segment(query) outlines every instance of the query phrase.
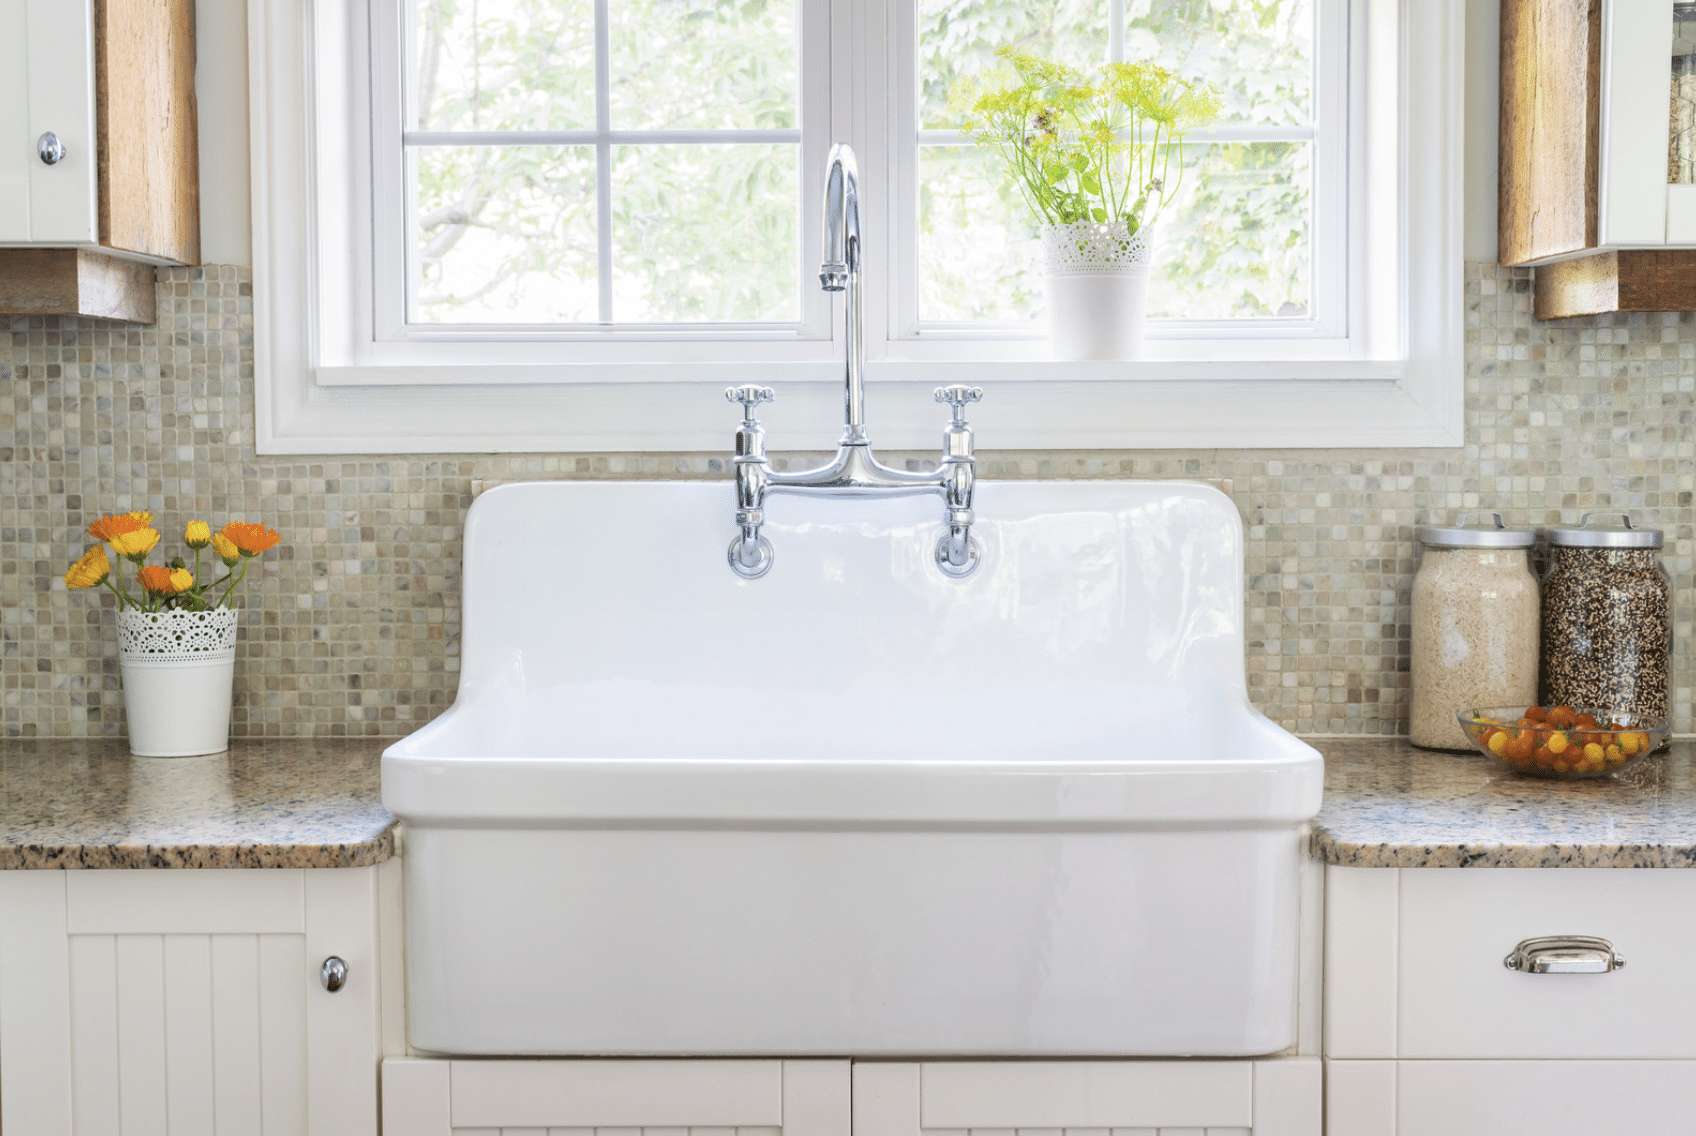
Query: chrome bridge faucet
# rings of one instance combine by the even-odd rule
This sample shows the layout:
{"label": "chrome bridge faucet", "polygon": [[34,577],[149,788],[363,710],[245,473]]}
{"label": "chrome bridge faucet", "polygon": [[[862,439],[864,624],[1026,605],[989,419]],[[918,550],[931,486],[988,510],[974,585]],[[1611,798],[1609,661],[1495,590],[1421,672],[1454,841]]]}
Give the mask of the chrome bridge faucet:
{"label": "chrome bridge faucet", "polygon": [[830,151],[825,202],[825,259],[819,276],[824,291],[845,291],[845,428],[835,457],[823,466],[796,473],[775,473],[765,453],[765,432],[757,417],[757,406],[775,399],[769,387],[743,386],[726,389],[727,400],[742,404],[743,417],[736,434],[734,463],[737,491],[736,523],[739,531],[727,550],[730,567],[743,578],[756,579],[770,571],[774,554],[769,540],[761,535],[766,497],[781,493],[818,496],[906,496],[936,493],[944,499],[946,531],[934,550],[937,566],[950,577],[967,577],[977,566],[980,548],[970,533],[975,473],[972,430],[964,415],[966,406],[982,398],[981,388],[952,385],[935,389],[935,401],[952,405],[952,419],[945,428],[940,466],[934,473],[901,471],[881,464],[874,455],[864,425],[860,275],[861,255],[857,171],[851,148],[839,143]]}

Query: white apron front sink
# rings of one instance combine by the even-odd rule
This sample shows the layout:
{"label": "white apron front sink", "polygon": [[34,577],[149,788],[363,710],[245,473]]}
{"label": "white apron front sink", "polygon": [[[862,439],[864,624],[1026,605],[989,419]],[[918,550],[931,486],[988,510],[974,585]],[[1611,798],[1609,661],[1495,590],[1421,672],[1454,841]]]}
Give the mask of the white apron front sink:
{"label": "white apron front sink", "polygon": [[496,488],[477,500],[467,521],[462,669],[455,706],[383,755],[384,802],[404,822],[409,1030],[414,1047],[442,1054],[1241,1055],[1275,1052],[1294,1043],[1301,831],[1320,806],[1321,757],[1250,708],[1244,683],[1241,521],[1228,498],[1202,485],[1145,482],[981,483],[976,491],[981,567],[964,581],[944,577],[932,560],[941,527],[933,500],[776,499],[767,508],[776,567],[763,580],[740,580],[724,561],[733,497],[722,483],[533,483]]}

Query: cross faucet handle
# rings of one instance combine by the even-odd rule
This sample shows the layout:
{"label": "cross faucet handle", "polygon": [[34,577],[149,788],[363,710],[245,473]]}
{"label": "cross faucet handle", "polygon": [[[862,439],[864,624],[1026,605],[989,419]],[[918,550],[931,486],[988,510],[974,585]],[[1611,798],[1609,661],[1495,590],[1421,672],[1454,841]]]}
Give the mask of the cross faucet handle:
{"label": "cross faucet handle", "polygon": [[726,388],[725,394],[728,401],[742,404],[746,421],[754,421],[756,407],[762,403],[775,402],[775,395],[771,388],[750,385],[746,386]]}
{"label": "cross faucet handle", "polygon": [[935,401],[952,405],[955,423],[964,423],[964,407],[982,399],[984,391],[980,388],[955,385],[936,388],[934,392]]}

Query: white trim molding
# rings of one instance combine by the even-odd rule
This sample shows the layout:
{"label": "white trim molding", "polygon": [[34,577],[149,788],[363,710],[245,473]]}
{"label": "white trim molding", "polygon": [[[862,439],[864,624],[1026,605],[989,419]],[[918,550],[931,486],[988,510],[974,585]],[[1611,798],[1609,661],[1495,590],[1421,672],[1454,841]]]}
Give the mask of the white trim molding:
{"label": "white trim molding", "polygon": [[[1464,0],[1356,0],[1351,26],[1351,180],[1370,191],[1350,193],[1350,309],[1365,313],[1374,327],[1359,358],[1196,359],[1124,363],[1060,363],[1031,357],[1025,344],[985,342],[977,360],[916,358],[868,321],[868,419],[873,440],[883,450],[934,448],[945,414],[931,402],[931,387],[965,380],[987,389],[972,418],[984,449],[1452,447],[1462,445],[1464,391],[1462,224]],[[324,347],[347,323],[334,307],[363,301],[319,279],[326,250],[369,230],[369,221],[324,215],[369,195],[369,181],[324,143],[365,145],[366,127],[348,123],[370,92],[316,89],[314,74],[342,74],[350,52],[365,51],[364,0],[249,1],[254,233],[256,449],[267,454],[645,451],[727,451],[737,416],[720,391],[735,382],[774,386],[779,400],[764,415],[775,450],[831,449],[841,431],[841,363],[792,349],[735,360],[724,343],[670,344],[657,359],[597,350],[581,361],[477,365],[474,343],[455,344],[426,364],[417,350],[395,360],[349,359],[345,343]],[[832,99],[831,126],[862,154],[887,153],[887,116],[853,112]],[[833,34],[892,19],[893,1],[830,0]],[[869,201],[867,223],[885,225],[889,204]],[[872,195],[891,182],[868,170]],[[865,88],[832,75],[832,89]],[[314,130],[320,112],[335,129]],[[840,330],[830,340],[840,360]]]}

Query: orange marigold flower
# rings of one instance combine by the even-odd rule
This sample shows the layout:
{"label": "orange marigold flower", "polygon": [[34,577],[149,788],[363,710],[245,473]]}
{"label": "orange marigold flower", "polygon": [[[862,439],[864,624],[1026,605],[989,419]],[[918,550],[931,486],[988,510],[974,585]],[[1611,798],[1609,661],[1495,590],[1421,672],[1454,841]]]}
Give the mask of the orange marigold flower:
{"label": "orange marigold flower", "polygon": [[240,561],[241,551],[220,532],[212,534],[212,542],[214,549],[227,567],[233,567]]}
{"label": "orange marigold flower", "polygon": [[219,531],[246,556],[252,556],[263,552],[275,546],[280,540],[280,534],[261,525],[236,521],[230,521]]}
{"label": "orange marigold flower", "polygon": [[90,547],[87,551],[69,570],[64,576],[65,583],[71,588],[87,588],[97,586],[110,575],[110,565],[104,549],[101,545],[97,544]]}
{"label": "orange marigold flower", "polygon": [[150,565],[139,569],[137,577],[142,586],[149,592],[160,595],[173,595],[179,590],[175,585],[172,570],[164,566]]}
{"label": "orange marigold flower", "polygon": [[184,537],[185,543],[191,550],[198,550],[203,549],[211,543],[212,537],[209,525],[203,521],[190,521],[186,527]]}
{"label": "orange marigold flower", "polygon": [[179,592],[185,591],[193,587],[195,582],[193,575],[188,569],[170,569],[169,581],[174,591]]}
{"label": "orange marigold flower", "polygon": [[109,538],[112,548],[119,554],[139,564],[160,540],[160,532],[147,526],[131,531],[117,534]]}
{"label": "orange marigold flower", "polygon": [[152,519],[152,514],[144,511],[133,511],[128,513],[108,515],[90,525],[88,532],[93,538],[103,541],[111,541],[113,537],[137,531],[148,526]]}

